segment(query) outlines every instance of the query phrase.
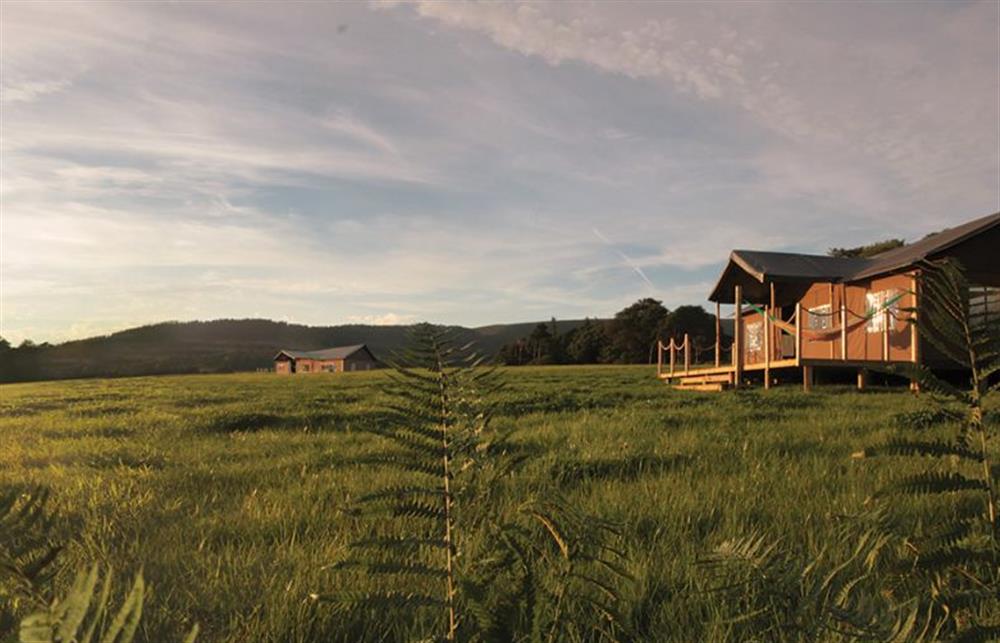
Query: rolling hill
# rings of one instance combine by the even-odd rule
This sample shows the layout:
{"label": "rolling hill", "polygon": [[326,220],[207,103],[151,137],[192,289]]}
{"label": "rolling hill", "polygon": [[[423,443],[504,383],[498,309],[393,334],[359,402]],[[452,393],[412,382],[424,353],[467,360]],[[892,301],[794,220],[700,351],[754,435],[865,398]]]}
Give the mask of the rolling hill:
{"label": "rolling hill", "polygon": [[[0,357],[0,382],[158,374],[213,373],[248,371],[270,367],[274,354],[282,348],[310,350],[334,346],[364,343],[381,359],[405,344],[409,327],[360,325],[310,326],[260,319],[224,319],[211,321],[167,322],[134,328],[103,336],[7,352]],[[492,355],[503,345],[528,334],[538,322],[488,325],[477,328],[453,327],[459,341],[475,341],[481,352]],[[558,321],[559,331],[565,332],[582,324],[583,320]]]}

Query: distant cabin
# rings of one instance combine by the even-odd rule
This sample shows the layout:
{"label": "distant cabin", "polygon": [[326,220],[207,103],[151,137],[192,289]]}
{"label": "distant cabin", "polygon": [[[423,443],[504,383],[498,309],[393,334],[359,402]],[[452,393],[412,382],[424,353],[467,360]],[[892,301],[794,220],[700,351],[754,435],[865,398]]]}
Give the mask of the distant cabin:
{"label": "distant cabin", "polygon": [[274,358],[276,374],[284,374],[365,371],[374,369],[378,367],[378,362],[368,347],[364,344],[330,348],[312,351],[288,350],[281,350]]}
{"label": "distant cabin", "polygon": [[[922,261],[949,258],[962,262],[972,286],[969,305],[972,312],[984,321],[1000,314],[1000,212],[928,236],[910,245],[895,248],[869,258],[849,258],[751,250],[734,250],[708,300],[716,303],[716,338],[713,362],[697,364],[699,356],[687,338],[659,345],[658,377],[679,387],[711,391],[744,384],[751,376],[769,388],[778,370],[802,369],[803,385],[808,389],[816,369],[850,369],[858,372],[858,386],[863,388],[866,369],[906,362],[940,368],[948,364],[931,346],[923,346],[906,310],[919,308],[921,294],[917,285]],[[729,346],[722,346],[720,304],[733,305],[734,342]]]}

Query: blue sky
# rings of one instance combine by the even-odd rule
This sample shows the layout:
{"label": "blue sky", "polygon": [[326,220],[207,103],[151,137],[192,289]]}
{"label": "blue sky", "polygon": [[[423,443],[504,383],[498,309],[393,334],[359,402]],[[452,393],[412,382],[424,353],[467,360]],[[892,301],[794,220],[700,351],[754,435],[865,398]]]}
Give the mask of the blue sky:
{"label": "blue sky", "polygon": [[914,237],[1000,209],[1000,7],[999,3],[354,3],[4,3],[2,7],[0,334],[11,340],[62,341],[163,320],[264,317],[312,324],[438,322],[478,325],[496,322],[609,315],[642,296],[655,296],[667,304],[702,303],[732,247],[815,252],[892,236]]}

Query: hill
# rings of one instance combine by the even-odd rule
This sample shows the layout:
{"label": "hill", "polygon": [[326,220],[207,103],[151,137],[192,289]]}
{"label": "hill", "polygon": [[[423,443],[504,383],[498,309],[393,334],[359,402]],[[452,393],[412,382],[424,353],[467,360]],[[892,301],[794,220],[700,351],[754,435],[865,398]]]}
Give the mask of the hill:
{"label": "hill", "polygon": [[[342,325],[338,326],[310,326],[260,319],[224,319],[215,321],[168,322],[134,328],[108,335],[52,345],[44,345],[7,351],[0,358],[0,382],[161,374],[216,373],[247,371],[271,367],[274,354],[282,348],[310,350],[333,346],[366,343],[380,359],[405,345],[409,326]],[[503,345],[530,333],[538,322],[490,325],[478,328],[453,327],[460,341],[475,341],[481,352],[492,356]],[[583,324],[582,320],[557,321],[559,331],[564,332]]]}

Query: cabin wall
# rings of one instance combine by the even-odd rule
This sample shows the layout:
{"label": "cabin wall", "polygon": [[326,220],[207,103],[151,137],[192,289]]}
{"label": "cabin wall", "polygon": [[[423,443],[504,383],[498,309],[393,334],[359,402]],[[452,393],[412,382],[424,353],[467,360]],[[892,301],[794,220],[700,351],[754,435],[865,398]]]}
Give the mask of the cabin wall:
{"label": "cabin wall", "polygon": [[799,301],[802,318],[800,327],[802,331],[802,357],[809,359],[836,359],[840,357],[841,344],[839,311],[843,296],[840,284],[821,282],[812,285]]}
{"label": "cabin wall", "polygon": [[286,359],[284,360],[277,360],[275,363],[275,372],[279,374],[291,374],[291,361]]}
{"label": "cabin wall", "polygon": [[[848,316],[848,359],[883,361],[912,361],[912,329],[906,321],[908,314],[903,310],[916,305],[915,296],[912,292],[913,280],[911,274],[898,274],[846,285]],[[866,320],[860,318],[867,315],[871,303],[868,297],[870,293],[890,298],[905,293],[891,308],[888,318],[888,355],[883,357],[883,337],[882,328],[886,320],[882,318]]]}
{"label": "cabin wall", "polygon": [[[841,360],[842,349],[840,306],[846,302],[847,314],[847,361],[911,361],[913,357],[912,328],[907,322],[908,314],[903,310],[916,305],[916,296],[913,292],[913,277],[911,273],[902,273],[849,284],[816,283],[808,288],[799,301],[801,307],[802,359]],[[742,314],[743,345],[742,349],[744,364],[758,364],[764,362],[764,327],[762,314],[751,309]],[[772,361],[794,358],[794,339],[771,324]],[[866,320],[870,306],[880,306],[880,301],[889,301],[899,295],[903,296],[892,305],[888,321],[888,355],[883,355],[883,318]],[[774,318],[781,313],[769,311]]]}
{"label": "cabin wall", "polygon": [[366,371],[376,368],[376,363],[363,351],[362,351],[347,358],[344,362],[344,368],[348,371]]}
{"label": "cabin wall", "polygon": [[[903,273],[847,284],[816,283],[801,298],[803,336],[802,345],[802,357],[808,359],[842,359],[840,306],[846,302],[847,316],[847,359],[862,361],[912,361],[912,328],[906,321],[908,314],[903,310],[916,305],[911,273]],[[880,301],[888,301],[902,294],[902,298],[891,305],[888,321],[888,354],[884,355],[882,328],[886,321],[880,312],[875,319],[866,319],[870,307],[880,307]]]}
{"label": "cabin wall", "polygon": [[344,372],[344,360],[340,359],[336,360],[321,360],[301,358],[296,361],[296,373],[307,373],[305,374],[328,372]]}

